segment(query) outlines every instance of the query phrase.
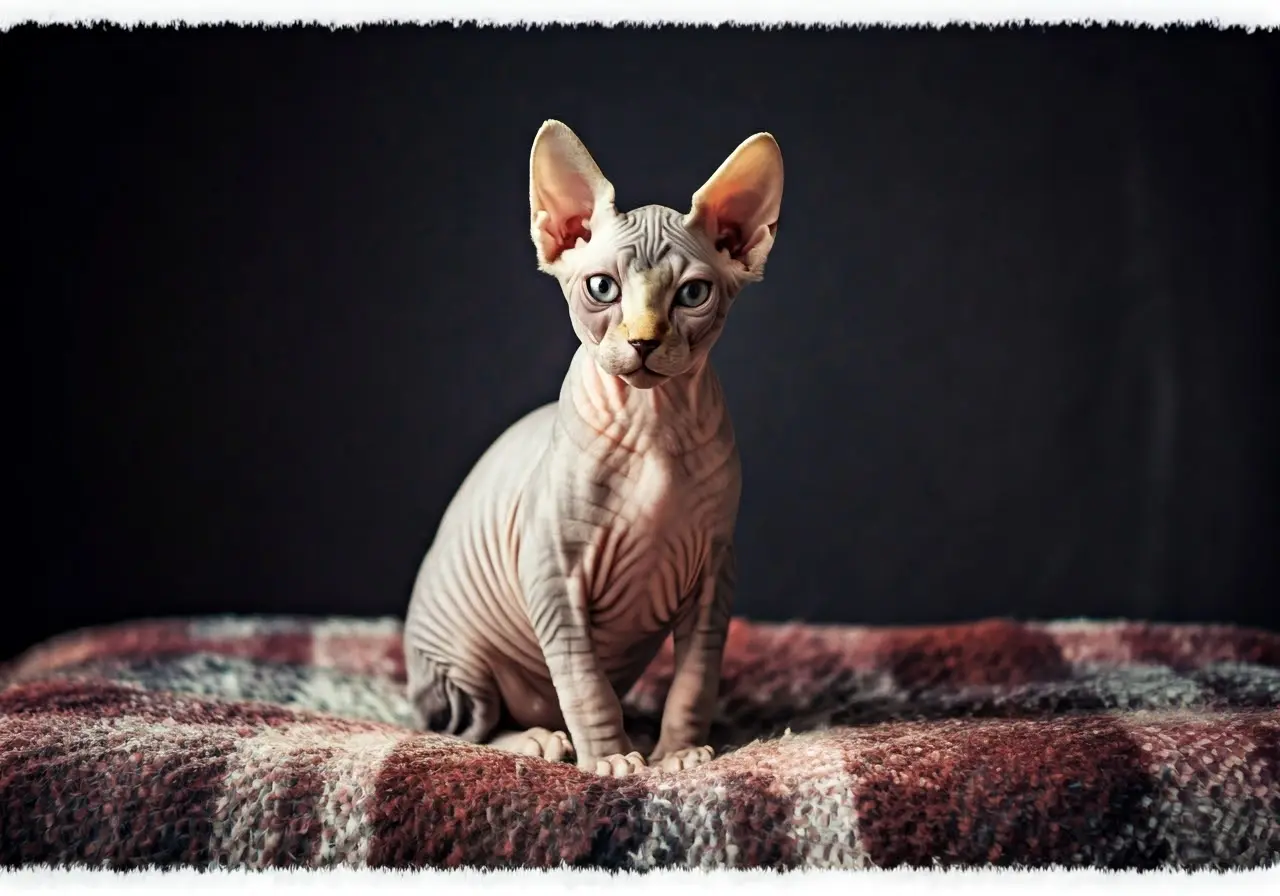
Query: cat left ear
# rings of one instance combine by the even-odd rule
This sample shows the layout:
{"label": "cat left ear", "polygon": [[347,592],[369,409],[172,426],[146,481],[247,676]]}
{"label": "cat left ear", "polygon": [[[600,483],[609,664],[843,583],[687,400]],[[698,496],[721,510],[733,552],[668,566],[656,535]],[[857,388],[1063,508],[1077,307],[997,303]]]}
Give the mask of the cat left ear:
{"label": "cat left ear", "polygon": [[687,227],[702,227],[719,250],[727,250],[731,258],[742,264],[750,274],[759,275],[773,243],[779,219],[784,177],[782,156],[778,144],[769,133],[758,133],[744,141],[694,195],[691,210],[684,220]]}
{"label": "cat left ear", "polygon": [[615,189],[604,176],[581,141],[570,128],[558,121],[547,120],[534,138],[530,162],[531,235],[536,248],[540,267],[550,265],[566,250],[574,247],[579,239],[590,240],[591,223],[601,214],[614,212]]}

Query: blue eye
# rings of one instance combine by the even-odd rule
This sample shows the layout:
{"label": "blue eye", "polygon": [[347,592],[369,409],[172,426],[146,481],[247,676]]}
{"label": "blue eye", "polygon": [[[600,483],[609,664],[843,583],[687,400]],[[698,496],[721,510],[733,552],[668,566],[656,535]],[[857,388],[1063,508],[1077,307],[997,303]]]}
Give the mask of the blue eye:
{"label": "blue eye", "polygon": [[621,292],[620,287],[614,279],[605,274],[597,274],[586,278],[586,289],[588,294],[593,301],[603,304],[609,304],[619,301]]}
{"label": "blue eye", "polygon": [[681,285],[676,294],[675,299],[676,304],[685,307],[697,307],[706,302],[711,293],[711,284],[705,280],[692,280]]}

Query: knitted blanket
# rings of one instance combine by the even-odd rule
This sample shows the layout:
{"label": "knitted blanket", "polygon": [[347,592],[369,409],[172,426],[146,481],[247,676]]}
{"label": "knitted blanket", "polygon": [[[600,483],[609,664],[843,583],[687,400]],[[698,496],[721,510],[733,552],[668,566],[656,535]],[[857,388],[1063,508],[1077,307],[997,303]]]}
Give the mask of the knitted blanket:
{"label": "knitted blanket", "polygon": [[[723,866],[785,868],[947,865],[1257,867],[1280,860],[1280,635],[1245,629],[1081,622],[1022,624],[1002,621],[934,628],[827,628],[734,622],[713,736],[719,757],[689,772],[612,779],[412,730],[396,620],[208,618],[139,623],[66,635],[33,649],[0,674],[0,861],[7,865],[262,867],[589,866],[623,869]],[[640,747],[653,740],[673,662],[668,647],[626,700],[628,725]]]}

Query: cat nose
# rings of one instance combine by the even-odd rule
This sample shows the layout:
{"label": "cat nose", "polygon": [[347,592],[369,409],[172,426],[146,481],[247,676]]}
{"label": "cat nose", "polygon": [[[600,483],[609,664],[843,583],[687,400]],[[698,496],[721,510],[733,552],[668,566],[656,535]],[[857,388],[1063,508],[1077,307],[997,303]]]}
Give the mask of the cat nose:
{"label": "cat nose", "polygon": [[659,339],[637,339],[635,340],[628,340],[629,344],[638,352],[642,360],[646,358],[661,344]]}

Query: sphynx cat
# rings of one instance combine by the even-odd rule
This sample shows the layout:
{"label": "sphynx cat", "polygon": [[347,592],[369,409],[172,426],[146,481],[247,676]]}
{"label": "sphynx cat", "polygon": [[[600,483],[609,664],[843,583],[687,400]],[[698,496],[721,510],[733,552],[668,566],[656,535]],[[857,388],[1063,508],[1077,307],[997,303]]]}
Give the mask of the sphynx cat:
{"label": "sphynx cat", "polygon": [[[482,455],[448,507],[416,579],[405,627],[408,688],[421,728],[552,761],[576,760],[579,769],[620,777],[654,766],[675,772],[713,759],[709,737],[734,589],[733,539],[741,487],[739,458],[723,392],[707,357],[742,286],[760,279],[775,237],[783,187],[783,163],[777,142],[764,132],[743,142],[696,193],[687,214],[654,204],[623,213],[615,208],[615,192],[578,137],[560,121],[546,121],[535,136],[530,161],[531,233],[540,270],[559,280],[579,341],[558,399],[517,421]],[[620,701],[671,635],[676,671],[665,701],[658,742],[647,758],[636,752],[624,728]]]}

